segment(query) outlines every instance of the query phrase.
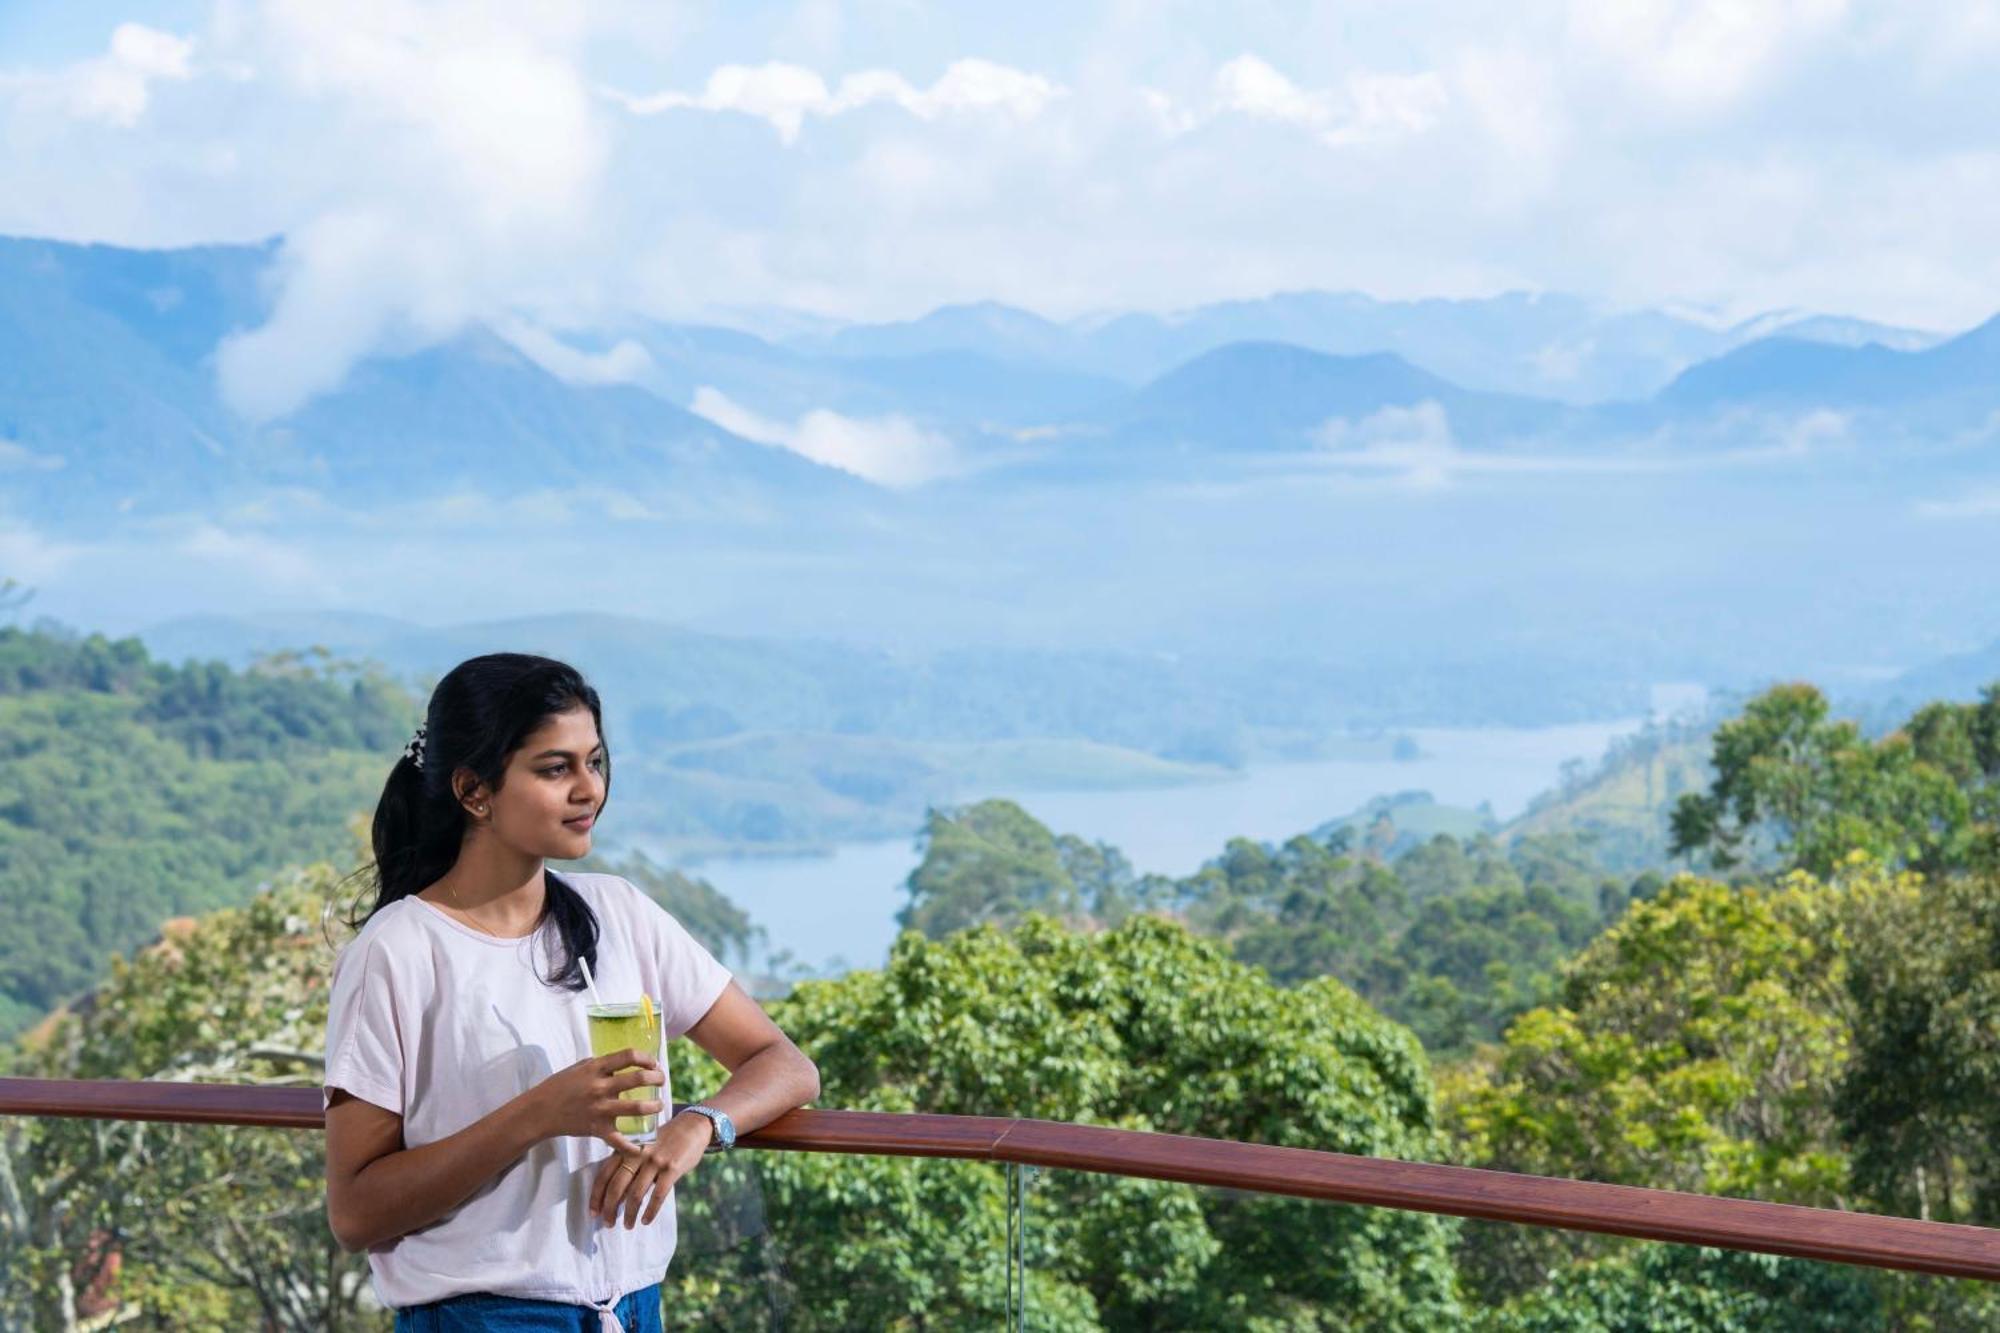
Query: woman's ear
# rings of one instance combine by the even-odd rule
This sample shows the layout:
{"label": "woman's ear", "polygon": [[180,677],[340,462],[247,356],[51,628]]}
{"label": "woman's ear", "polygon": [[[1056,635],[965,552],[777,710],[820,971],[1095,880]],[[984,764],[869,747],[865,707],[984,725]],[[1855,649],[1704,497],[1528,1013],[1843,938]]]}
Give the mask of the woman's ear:
{"label": "woman's ear", "polygon": [[459,804],[470,813],[485,815],[490,801],[483,782],[468,770],[461,769],[453,774],[453,789]]}

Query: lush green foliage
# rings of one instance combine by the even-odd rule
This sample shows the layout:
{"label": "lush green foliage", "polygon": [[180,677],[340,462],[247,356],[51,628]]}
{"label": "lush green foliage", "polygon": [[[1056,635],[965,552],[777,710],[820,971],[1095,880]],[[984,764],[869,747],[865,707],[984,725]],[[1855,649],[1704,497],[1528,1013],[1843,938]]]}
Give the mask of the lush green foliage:
{"label": "lush green foliage", "polygon": [[[49,1329],[76,1328],[76,1295],[101,1277],[97,1264],[72,1269],[83,1254],[121,1258],[112,1295],[142,1306],[154,1327],[225,1330],[258,1327],[292,1330],[383,1327],[360,1308],[366,1259],[342,1253],[325,1225],[322,1136],[285,1131],[50,1118],[0,1120],[0,1173],[20,1206],[0,1226],[0,1326]],[[84,1010],[61,1018],[41,1043],[17,1056],[17,1073],[37,1077],[150,1079],[317,1086],[334,939],[321,931],[336,872],[323,866],[283,881],[242,908],[213,913],[129,961],[114,960],[110,977]],[[93,1236],[115,1243],[90,1249]]]}
{"label": "lush green foliage", "polygon": [[1852,957],[1848,973],[1855,1011],[1852,1059],[1836,1105],[1846,1139],[1853,1147],[1853,1172],[1867,1193],[1888,1211],[1993,1226],[2000,1220],[2000,1035],[2000,879],[1980,874],[1927,884],[1905,879],[1857,910],[1850,932]]}
{"label": "lush green foliage", "polygon": [[347,851],[349,818],[372,805],[384,774],[384,753],[393,753],[413,725],[414,705],[400,688],[368,669],[280,656],[240,675],[210,663],[176,667],[149,661],[137,640],[79,639],[0,628],[0,1037],[100,978],[109,955],[149,940],[165,918],[245,902],[275,867]]}
{"label": "lush green foliage", "polygon": [[1114,923],[1137,909],[1166,911],[1226,943],[1234,956],[1287,985],[1322,976],[1339,977],[1390,1016],[1412,1026],[1432,1052],[1461,1051],[1497,1035],[1506,1016],[1548,998],[1555,965],[1597,931],[1600,902],[1622,907],[1626,889],[1601,875],[1570,839],[1528,838],[1504,849],[1486,835],[1463,841],[1442,835],[1417,844],[1392,863],[1349,851],[1352,831],[1336,827],[1323,839],[1298,836],[1276,848],[1239,838],[1191,877],[1136,876],[1117,849],[1052,832],[1011,802],[992,800],[954,811],[931,811],[901,922],[934,937],[981,922],[1009,925],[1034,910],[1087,926]]}
{"label": "lush green foliage", "polygon": [[1512,837],[1563,835],[1587,843],[1592,859],[1605,870],[1633,874],[1668,865],[1673,856],[1671,814],[1682,795],[1699,790],[1708,784],[1712,725],[1704,720],[1652,723],[1613,742],[1594,770],[1575,763],[1566,766],[1557,785],[1532,800],[1527,810],[1506,827]]}
{"label": "lush green foliage", "polygon": [[[1919,912],[1924,884],[1855,853],[1831,881],[1796,872],[1774,886],[1733,886],[1683,876],[1589,945],[1566,967],[1561,1001],[1514,1021],[1501,1045],[1446,1079],[1447,1122],[1464,1160],[1484,1167],[1827,1206],[1900,1212],[1924,1169],[1970,1179],[1991,1171],[1991,1101],[1938,1063],[1956,1057],[1991,1076],[1996,1042],[1991,1024],[1932,1040],[1949,1048],[1903,1059],[1892,1050],[1910,1013],[1903,991],[1882,992],[1883,950],[1903,951],[1911,960],[1898,972],[1934,1003],[1960,1004],[1962,981],[1974,996],[1996,992],[1991,882],[1964,897],[1934,898]],[[1649,1287],[1652,1258],[1589,1266],[1529,1297],[1565,1261],[1633,1249],[1580,1234],[1520,1228],[1469,1228],[1459,1257],[1461,1279],[1489,1301],[1513,1297],[1522,1328],[1545,1328],[1571,1295],[1613,1327]],[[1683,1266],[1658,1299],[1666,1327],[1755,1326],[1765,1300],[1849,1310],[1813,1265],[1762,1270],[1734,1261],[1700,1271]],[[1871,1275],[1865,1301],[1881,1315],[1838,1327],[1985,1327],[2000,1311],[1987,1288],[1902,1275]],[[1904,1121],[1878,1114],[1879,1101],[1895,1102]],[[1974,999],[1966,1018],[1993,1014],[1989,1003]],[[1918,939],[1913,912],[1933,938]]]}
{"label": "lush green foliage", "polygon": [[[988,926],[934,941],[904,933],[885,970],[802,984],[773,1016],[821,1065],[824,1104],[854,1109],[1014,1115],[1390,1156],[1423,1156],[1436,1150],[1429,1074],[1417,1042],[1329,977],[1281,989],[1174,923],[1143,915],[1100,934],[1074,934],[1050,918],[1029,914],[1010,935]],[[1447,1224],[1427,1216],[1208,1192],[1162,1182],[1045,1172],[1030,1194],[1028,1244],[1036,1328],[1432,1328],[1454,1318]],[[752,1309],[767,1309],[775,1255],[787,1328],[987,1328],[1000,1322],[1006,1235],[1001,1172],[988,1166],[941,1161],[778,1154],[756,1161],[770,1243],[733,1252],[739,1271],[724,1285],[759,1296],[723,1327],[751,1326]],[[670,1322],[695,1322],[716,1298],[711,1273],[681,1275]],[[718,1076],[699,1051],[675,1051],[676,1070],[702,1069],[702,1087]],[[703,1224],[690,1203],[690,1235]]]}
{"label": "lush green foliage", "polygon": [[1481,1312],[1473,1325],[1485,1333],[1759,1333],[1845,1333],[1893,1326],[1879,1283],[1868,1273],[1837,1265],[1811,1263],[1765,1255],[1652,1244],[1631,1250],[1617,1258],[1579,1264],[1557,1271],[1546,1284],[1499,1308]]}
{"label": "lush green foliage", "polygon": [[1140,903],[1150,903],[1167,885],[1156,878],[1137,880],[1124,856],[1105,843],[1092,844],[1072,835],[1057,836],[1011,801],[989,800],[959,811],[930,810],[919,840],[924,856],[907,883],[910,900],[898,914],[898,924],[936,938],[980,923],[1011,925],[1031,911],[1051,915],[1074,924],[1116,923]]}
{"label": "lush green foliage", "polygon": [[1810,684],[1775,687],[1750,701],[1741,716],[1717,727],[1713,742],[1714,779],[1707,792],[1681,795],[1672,817],[1674,854],[1703,853],[1720,869],[1769,856],[1824,876],[1854,850],[1864,851],[1892,866],[1907,865],[1936,875],[1992,862],[2000,805],[2000,686],[1990,687],[1979,704],[1933,703],[1922,708],[1902,728],[1871,742],[1852,721],[1832,720],[1826,698]]}
{"label": "lush green foliage", "polygon": [[1460,1141],[1472,1159],[1508,1169],[1713,1193],[1739,1193],[1813,1204],[1835,1203],[1844,1187],[1830,1102],[1846,1058],[1842,959],[1826,894],[1808,881],[1771,892],[1740,890],[1684,876],[1652,901],[1640,902],[1566,966],[1560,1004],[1530,1011],[1513,1024],[1482,1078],[1454,1102]]}

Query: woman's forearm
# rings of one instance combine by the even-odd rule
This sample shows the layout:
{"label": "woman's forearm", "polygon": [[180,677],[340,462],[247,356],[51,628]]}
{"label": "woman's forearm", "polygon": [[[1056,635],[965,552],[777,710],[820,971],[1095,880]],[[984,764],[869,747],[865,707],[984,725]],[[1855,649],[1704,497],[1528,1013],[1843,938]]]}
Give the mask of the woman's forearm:
{"label": "woman's forearm", "polygon": [[358,1251],[408,1233],[444,1217],[546,1136],[536,1106],[525,1093],[458,1132],[429,1144],[385,1154],[367,1165],[343,1188],[344,1206],[337,1239],[350,1251]]}
{"label": "woman's forearm", "polygon": [[785,1113],[815,1099],[820,1091],[817,1065],[787,1041],[770,1045],[743,1062],[712,1096],[702,1102],[728,1114],[739,1134],[749,1134]]}

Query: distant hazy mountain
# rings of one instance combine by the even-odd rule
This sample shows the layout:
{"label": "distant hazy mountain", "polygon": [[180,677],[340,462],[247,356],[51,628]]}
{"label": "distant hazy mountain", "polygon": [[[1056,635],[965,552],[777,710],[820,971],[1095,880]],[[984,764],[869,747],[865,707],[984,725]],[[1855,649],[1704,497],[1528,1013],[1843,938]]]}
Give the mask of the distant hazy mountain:
{"label": "distant hazy mountain", "polygon": [[[852,357],[816,356],[766,342],[741,331],[700,325],[656,324],[626,328],[618,334],[646,350],[651,366],[638,383],[678,404],[690,403],[698,389],[709,386],[764,415],[793,420],[811,411],[827,410],[858,418],[909,417],[929,424],[972,426],[1032,426],[1063,418],[1121,395],[1128,387],[1115,379],[1082,373],[1057,364],[1031,364],[950,346]],[[616,340],[601,336],[592,346],[599,351]]]}
{"label": "distant hazy mountain", "polygon": [[1767,337],[1784,336],[1806,341],[1858,348],[1874,342],[1899,351],[1921,350],[1944,340],[1943,336],[1923,331],[1892,327],[1847,317],[1805,314],[1797,311],[1779,311],[1757,316],[1742,322],[1729,330],[1730,341],[1740,344]]}
{"label": "distant hazy mountain", "polygon": [[491,333],[477,331],[406,357],[370,361],[355,369],[338,391],[313,400],[296,414],[253,433],[261,478],[316,482],[343,496],[369,501],[409,494],[412,470],[432,489],[481,488],[491,494],[590,482],[651,495],[679,491],[700,499],[721,488],[745,487],[776,495],[827,495],[862,486],[855,478],[782,449],[747,442],[645,390],[623,385],[583,386],[564,383]]}
{"label": "distant hazy mountain", "polygon": [[941,351],[973,352],[1015,362],[1077,366],[1079,351],[1088,351],[1088,340],[1079,338],[1077,331],[1030,312],[995,302],[942,307],[914,321],[873,325],[859,325],[794,338],[791,344],[802,349],[841,356],[909,356]]}
{"label": "distant hazy mountain", "polygon": [[[813,426],[821,440],[865,450],[882,431],[893,447],[944,442],[969,487],[999,476],[1127,474],[1173,454],[1197,468],[1211,455],[1301,448],[1328,423],[1436,403],[1454,442],[1479,445],[1533,437],[1592,449],[1758,409],[1873,407],[1956,428],[1999,402],[2000,323],[1930,346],[1923,334],[1790,311],[1722,330],[1660,311],[1608,312],[1572,296],[1511,294],[1482,300],[1383,302],[1352,294],[1294,293],[1165,315],[1113,314],[1061,323],[995,303],[946,307],[911,322],[843,327],[766,310],[757,319],[785,343],[718,326],[634,322],[568,337],[567,349],[479,328],[410,355],[384,355],[355,367],[339,387],[277,422],[249,423],[220,399],[213,366],[219,342],[265,318],[273,244],[145,251],[0,238],[0,502],[58,526],[128,513],[206,511],[274,484],[305,489],[343,508],[471,490],[496,494],[595,485],[678,503],[680,513],[747,500],[760,511],[873,492],[865,481],[772,444],[753,443],[688,410],[702,389],[716,390],[783,436]],[[552,372],[595,355],[633,383],[578,383]],[[1587,408],[1561,400],[1645,392],[1680,372],[1658,397]]]}
{"label": "distant hazy mountain", "polygon": [[1892,408],[2000,405],[2000,316],[1964,334],[1920,350],[1902,351],[1881,345],[1837,346],[1784,337],[1765,338],[1684,372],[1659,396],[1662,403],[1673,408],[1710,408],[1724,404]]}
{"label": "distant hazy mountain", "polygon": [[1312,444],[1311,432],[1333,419],[1358,422],[1385,410],[1433,403],[1445,410],[1453,431],[1482,435],[1550,429],[1564,416],[1564,408],[1542,401],[1468,391],[1413,366],[1396,355],[1333,356],[1282,343],[1238,343],[1211,351],[1161,377],[1109,411],[1109,419],[1129,435],[1256,449]]}
{"label": "distant hazy mountain", "polygon": [[210,502],[228,476],[230,457],[242,444],[242,427],[216,398],[206,359],[224,333],[257,317],[254,277],[269,255],[258,247],[209,247],[163,253],[0,239],[0,485],[37,514],[56,521],[126,499],[171,506]]}
{"label": "distant hazy mountain", "polygon": [[337,504],[367,504],[472,486],[494,494],[583,483],[704,498],[742,487],[770,496],[837,494],[864,484],[784,450],[745,441],[653,394],[630,387],[568,384],[483,329],[409,356],[374,360],[356,368],[340,388],[285,418],[261,424],[239,418],[220,398],[214,372],[215,347],[230,331],[254,325],[263,315],[257,276],[269,256],[268,247],[213,247],[160,253],[0,239],[0,482],[9,500],[48,522],[86,521],[96,515],[215,507],[225,497],[276,484],[308,487]]}
{"label": "distant hazy mountain", "polygon": [[1472,682],[1453,664],[1414,667],[1388,681],[1348,661],[1260,657],[1254,647],[1228,657],[991,648],[903,654],[830,641],[706,634],[657,620],[592,612],[527,616],[432,628],[374,615],[325,612],[304,614],[200,615],[164,620],[138,631],[154,657],[171,662],[218,659],[240,668],[261,653],[323,645],[339,657],[375,659],[409,682],[423,684],[467,657],[493,651],[541,652],[574,662],[603,693],[619,734],[641,744],[671,744],[750,732],[805,733],[948,741],[1073,738],[1118,745],[1178,760],[1232,763],[1250,749],[1313,743],[1349,726],[1397,725],[1407,716],[1477,724],[1498,717],[1550,722],[1620,714],[1644,697],[1627,684],[1568,681],[1554,690],[1546,663],[1488,669]]}
{"label": "distant hazy mountain", "polygon": [[1973,701],[1989,686],[2000,682],[2000,640],[1969,652],[1953,655],[1923,664],[1867,690],[1852,692],[1859,698],[1892,712],[1899,721],[1922,704],[1936,700]]}
{"label": "distant hazy mountain", "polygon": [[1649,397],[1683,368],[1759,337],[1777,334],[1849,346],[1873,340],[1904,348],[1927,345],[1935,336],[1851,319],[1784,312],[1725,328],[1658,311],[1613,311],[1567,295],[1515,293],[1470,300],[1379,301],[1356,293],[1299,292],[1205,306],[1173,314],[1113,313],[1061,323],[996,303],[945,307],[913,321],[803,331],[785,339],[796,350],[838,356],[910,355],[925,351],[956,350],[1024,364],[1055,365],[1141,383],[1220,346],[1247,341],[1279,341],[1338,356],[1391,351],[1430,372],[1470,388],[1583,402]]}

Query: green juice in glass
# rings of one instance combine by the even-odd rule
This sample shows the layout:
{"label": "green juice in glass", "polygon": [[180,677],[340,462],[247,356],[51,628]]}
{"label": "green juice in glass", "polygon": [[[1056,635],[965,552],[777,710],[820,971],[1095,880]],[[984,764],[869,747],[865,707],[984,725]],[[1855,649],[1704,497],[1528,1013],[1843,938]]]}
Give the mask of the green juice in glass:
{"label": "green juice in glass", "polygon": [[[592,1055],[600,1056],[628,1049],[652,1052],[658,1058],[662,1056],[661,1032],[657,1021],[658,1007],[654,1005],[651,1022],[638,1001],[586,1006]],[[619,1116],[615,1122],[616,1130],[634,1142],[650,1142],[656,1134],[659,1116],[655,1113],[647,1115]],[[620,1093],[623,1099],[637,1101],[664,1100],[665,1087],[645,1084]]]}

